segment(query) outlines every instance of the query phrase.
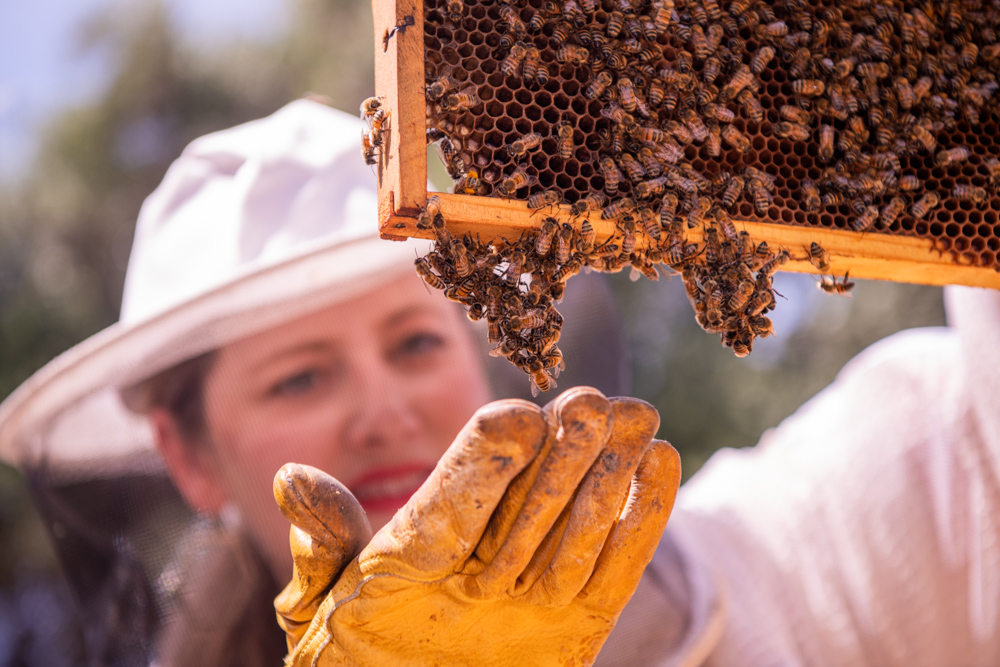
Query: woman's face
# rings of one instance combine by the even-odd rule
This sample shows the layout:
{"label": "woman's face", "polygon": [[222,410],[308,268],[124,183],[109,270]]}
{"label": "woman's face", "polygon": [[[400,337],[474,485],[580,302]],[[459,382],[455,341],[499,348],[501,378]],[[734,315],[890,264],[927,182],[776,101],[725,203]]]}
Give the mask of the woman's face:
{"label": "woman's face", "polygon": [[461,312],[438,295],[431,295],[418,278],[408,276],[347,302],[223,347],[205,383],[205,412],[214,467],[225,496],[240,508],[244,521],[264,550],[280,582],[290,578],[289,525],[277,508],[271,491],[273,476],[287,462],[305,463],[328,472],[347,486],[361,502],[375,531],[382,527],[424,481],[458,432],[478,407],[490,400],[486,378]]}

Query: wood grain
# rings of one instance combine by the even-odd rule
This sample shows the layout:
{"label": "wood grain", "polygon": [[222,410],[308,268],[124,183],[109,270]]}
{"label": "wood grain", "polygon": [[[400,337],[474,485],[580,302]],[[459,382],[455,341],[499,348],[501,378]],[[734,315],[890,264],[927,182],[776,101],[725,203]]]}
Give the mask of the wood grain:
{"label": "wood grain", "polygon": [[[851,277],[908,282],[932,285],[958,284],[983,287],[1000,288],[1000,274],[991,268],[959,265],[949,255],[935,251],[930,240],[900,236],[739,221],[734,219],[737,229],[748,231],[755,242],[765,241],[774,248],[786,248],[793,258],[782,270],[816,274],[820,273],[808,260],[807,248],[814,241],[830,252],[830,274],[842,275],[849,270]],[[423,193],[427,196],[437,195],[441,202],[441,211],[451,232],[458,235],[470,232],[484,243],[496,238],[516,239],[524,231],[538,228],[545,217],[550,216],[579,227],[584,218],[571,216],[568,206],[531,212],[523,201],[437,193]],[[402,215],[399,209],[392,209],[392,200],[388,200],[385,217],[380,213],[382,238],[400,241],[408,237],[433,238],[431,231],[418,229],[415,215]],[[601,220],[599,213],[590,213],[590,220],[600,242],[612,235],[615,230],[614,220]],[[701,242],[701,229],[688,230],[688,241]]]}

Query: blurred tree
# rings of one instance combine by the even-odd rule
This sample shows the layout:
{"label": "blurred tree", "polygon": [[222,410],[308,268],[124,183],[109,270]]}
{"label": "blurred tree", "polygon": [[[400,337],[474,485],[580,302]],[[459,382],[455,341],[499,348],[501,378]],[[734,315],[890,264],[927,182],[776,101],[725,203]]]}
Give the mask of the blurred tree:
{"label": "blurred tree", "polygon": [[[186,144],[198,136],[267,115],[290,101],[311,92],[326,96],[334,106],[352,111],[373,91],[373,35],[369,4],[344,0],[293,0],[288,31],[268,42],[190,43],[178,32],[162,2],[144,3],[122,12],[118,6],[80,26],[82,47],[109,52],[116,71],[107,89],[91,103],[59,114],[47,127],[36,162],[18,178],[0,188],[0,400],[54,356],[117,320],[126,265],[139,207]],[[0,468],[0,585],[10,585],[16,573],[55,567],[21,481],[9,468]]]}

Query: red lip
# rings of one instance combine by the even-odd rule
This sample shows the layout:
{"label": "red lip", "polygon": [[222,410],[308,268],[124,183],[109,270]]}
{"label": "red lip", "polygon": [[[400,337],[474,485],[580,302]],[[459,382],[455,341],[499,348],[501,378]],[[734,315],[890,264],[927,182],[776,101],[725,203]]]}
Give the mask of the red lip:
{"label": "red lip", "polygon": [[434,466],[422,462],[387,468],[379,468],[367,471],[347,485],[357,498],[366,512],[394,512],[403,506],[433,471]]}

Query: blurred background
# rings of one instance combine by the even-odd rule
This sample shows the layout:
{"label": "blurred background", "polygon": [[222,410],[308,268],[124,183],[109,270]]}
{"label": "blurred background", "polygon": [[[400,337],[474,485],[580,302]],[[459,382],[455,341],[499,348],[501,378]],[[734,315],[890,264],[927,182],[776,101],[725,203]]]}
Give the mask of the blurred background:
{"label": "blurred background", "polygon": [[[124,272],[139,207],[183,147],[195,137],[270,113],[308,92],[325,95],[333,106],[352,112],[373,90],[372,20],[368,2],[341,0],[179,0],[40,0],[0,3],[0,400],[51,358],[117,320]],[[782,273],[774,286],[783,295],[773,316],[777,337],[756,342],[753,354],[742,361],[697,327],[679,279],[631,282],[626,271],[611,278],[626,332],[635,395],[655,403],[662,415],[661,434],[681,451],[687,478],[719,447],[747,447],[832,380],[844,363],[866,346],[900,329],[945,323],[940,288],[860,281],[851,299],[821,294],[813,277]],[[70,605],[50,543],[17,472],[0,464],[0,665],[85,665]],[[27,630],[44,624],[49,629],[40,635]]]}

